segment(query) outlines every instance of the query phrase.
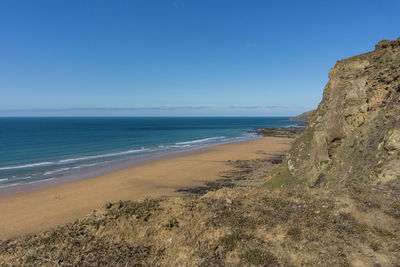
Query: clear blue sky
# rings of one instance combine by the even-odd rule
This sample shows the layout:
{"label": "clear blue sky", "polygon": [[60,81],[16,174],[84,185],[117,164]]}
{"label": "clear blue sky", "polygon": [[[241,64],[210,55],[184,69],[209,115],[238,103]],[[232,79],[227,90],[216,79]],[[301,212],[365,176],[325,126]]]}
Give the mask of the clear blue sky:
{"label": "clear blue sky", "polygon": [[17,115],[293,115],[316,107],[321,98],[324,85],[328,80],[328,72],[337,60],[372,50],[377,42],[383,39],[394,39],[400,36],[400,1],[396,0],[329,0],[276,1],[258,0],[196,0],[128,0],[124,1],[84,0],[28,0],[1,0],[0,8],[0,116]]}

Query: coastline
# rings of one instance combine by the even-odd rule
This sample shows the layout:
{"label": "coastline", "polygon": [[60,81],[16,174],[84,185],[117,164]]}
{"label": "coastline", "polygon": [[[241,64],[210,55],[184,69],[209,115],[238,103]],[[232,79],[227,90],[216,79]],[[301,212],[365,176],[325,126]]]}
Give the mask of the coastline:
{"label": "coastline", "polygon": [[283,121],[289,117],[174,117],[168,118],[148,117],[118,117],[114,118],[80,117],[55,118],[0,118],[2,129],[2,149],[7,152],[0,155],[0,194],[24,187],[29,189],[29,184],[36,188],[40,187],[41,180],[52,185],[58,183],[62,180],[71,180],[84,179],[100,175],[106,172],[135,165],[144,160],[204,147],[247,140],[257,137],[256,133],[250,130],[262,127],[286,127],[296,123]]}
{"label": "coastline", "polygon": [[291,138],[275,137],[263,137],[245,142],[212,146],[191,151],[186,155],[172,155],[149,161],[142,164],[109,172],[95,177],[28,191],[20,192],[7,196],[0,196],[0,213],[2,217],[0,224],[0,239],[7,239],[52,228],[75,220],[100,207],[106,203],[121,200],[141,200],[139,199],[183,195],[176,191],[181,188],[205,185],[203,184],[208,181],[215,181],[223,171],[232,170],[233,166],[228,161],[264,158],[272,157],[271,155],[284,153],[290,146]]}
{"label": "coastline", "polygon": [[61,177],[34,181],[33,182],[23,183],[7,186],[0,187],[0,198],[10,196],[15,194],[28,192],[47,188],[87,179],[98,177],[116,171],[146,164],[157,160],[192,155],[190,154],[199,153],[208,148],[211,147],[229,144],[243,143],[263,137],[261,135],[257,135],[256,137],[220,143],[191,148],[185,150],[161,152],[135,159],[124,159],[116,160],[110,164],[103,166],[99,166],[95,169],[89,170],[83,170],[79,172],[65,175]]}

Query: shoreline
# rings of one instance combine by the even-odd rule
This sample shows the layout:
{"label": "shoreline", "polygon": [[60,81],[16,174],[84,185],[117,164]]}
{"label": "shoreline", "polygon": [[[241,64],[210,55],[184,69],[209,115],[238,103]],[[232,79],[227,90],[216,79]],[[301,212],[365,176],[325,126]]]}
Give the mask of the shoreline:
{"label": "shoreline", "polygon": [[15,194],[33,191],[65,184],[82,180],[89,179],[104,175],[116,171],[146,164],[160,159],[167,158],[184,156],[199,152],[210,147],[230,144],[243,143],[263,137],[260,134],[255,137],[233,141],[229,141],[215,144],[196,147],[178,151],[168,151],[147,155],[141,158],[129,159],[120,159],[106,165],[100,166],[98,168],[90,170],[82,170],[78,172],[64,175],[60,177],[55,177],[24,183],[7,185],[5,186],[0,186],[0,198],[10,196]]}
{"label": "shoreline", "polygon": [[188,155],[177,155],[153,160],[140,165],[109,172],[99,176],[26,192],[20,192],[7,196],[0,196],[0,213],[2,217],[0,224],[0,239],[7,239],[52,228],[75,220],[104,205],[108,202],[114,202],[120,200],[140,200],[146,198],[154,198],[166,196],[183,196],[183,192],[176,191],[183,188],[202,186],[208,181],[216,181],[222,172],[231,170],[235,167],[228,161],[264,158],[268,158],[275,154],[281,154],[289,148],[293,139],[280,137],[263,137],[240,143],[226,144],[211,146],[193,151]]}

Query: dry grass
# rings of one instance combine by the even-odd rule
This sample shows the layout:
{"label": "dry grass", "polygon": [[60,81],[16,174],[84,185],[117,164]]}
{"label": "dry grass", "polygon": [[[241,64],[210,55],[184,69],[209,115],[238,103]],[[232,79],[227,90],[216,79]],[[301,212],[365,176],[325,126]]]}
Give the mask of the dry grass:
{"label": "dry grass", "polygon": [[[256,187],[248,189],[242,187],[225,188],[199,196],[151,200],[139,202],[125,201],[110,203],[82,219],[50,231],[0,243],[0,263],[5,266],[91,266],[172,266],[176,265],[197,266],[247,266],[252,264],[258,266],[319,266],[323,265],[348,266],[353,264],[391,266],[400,265],[400,219],[397,206],[400,189],[400,180],[388,184],[371,187],[353,187],[338,191],[323,189],[308,189],[293,187],[277,187],[272,191],[265,187]],[[266,162],[250,163],[241,162],[240,166],[246,166],[246,175],[257,174]],[[366,220],[369,216],[390,218],[381,223],[379,220]]]}

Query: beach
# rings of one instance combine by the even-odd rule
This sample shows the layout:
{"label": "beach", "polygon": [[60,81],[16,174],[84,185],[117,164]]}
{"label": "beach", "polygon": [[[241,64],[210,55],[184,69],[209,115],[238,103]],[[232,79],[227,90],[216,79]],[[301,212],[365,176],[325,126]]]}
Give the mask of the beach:
{"label": "beach", "polygon": [[204,185],[204,181],[211,181],[216,180],[221,172],[230,170],[234,167],[228,161],[262,158],[270,157],[275,154],[283,154],[290,146],[291,138],[269,137],[264,137],[241,143],[219,145],[200,149],[188,154],[167,157],[158,159],[139,165],[111,172],[95,177],[31,191],[19,192],[12,195],[0,197],[0,239],[7,239],[52,228],[73,221],[110,202],[121,200],[140,200],[146,198],[182,195],[175,191],[180,188]]}

